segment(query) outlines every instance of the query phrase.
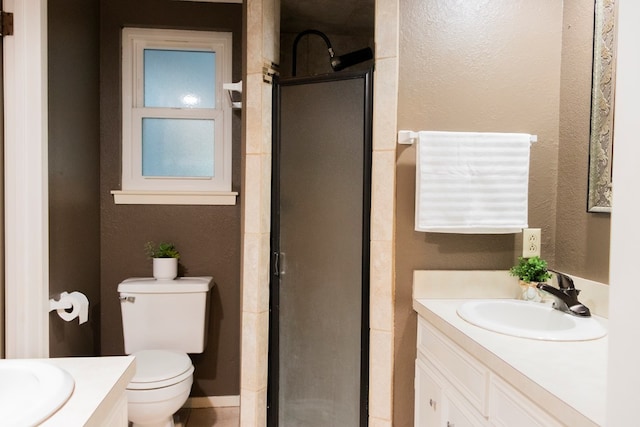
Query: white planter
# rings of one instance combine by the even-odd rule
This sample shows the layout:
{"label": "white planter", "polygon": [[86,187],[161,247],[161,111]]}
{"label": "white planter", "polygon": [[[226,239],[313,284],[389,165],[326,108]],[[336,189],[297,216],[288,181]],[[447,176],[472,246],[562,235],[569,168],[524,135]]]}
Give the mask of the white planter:
{"label": "white planter", "polygon": [[153,258],[153,278],[160,280],[172,280],[177,277],[178,265],[178,258]]}
{"label": "white planter", "polygon": [[547,300],[548,298],[547,294],[543,291],[537,288],[538,282],[526,282],[522,280],[519,280],[519,284],[521,291],[521,299],[526,301],[543,302]]}

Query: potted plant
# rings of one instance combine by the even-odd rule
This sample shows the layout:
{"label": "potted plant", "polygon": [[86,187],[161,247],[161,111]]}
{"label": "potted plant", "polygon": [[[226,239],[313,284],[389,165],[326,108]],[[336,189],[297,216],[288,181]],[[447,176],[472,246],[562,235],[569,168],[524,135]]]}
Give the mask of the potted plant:
{"label": "potted plant", "polygon": [[548,270],[548,266],[546,261],[537,256],[527,258],[519,257],[519,262],[509,270],[510,274],[519,278],[519,283],[522,293],[522,299],[534,301],[542,301],[544,296],[542,292],[537,287],[538,283],[545,282],[552,277]]}
{"label": "potted plant", "polygon": [[145,244],[145,251],[148,257],[153,259],[153,277],[159,280],[172,280],[177,277],[178,261],[180,255],[173,243],[161,243],[157,245],[150,241]]}

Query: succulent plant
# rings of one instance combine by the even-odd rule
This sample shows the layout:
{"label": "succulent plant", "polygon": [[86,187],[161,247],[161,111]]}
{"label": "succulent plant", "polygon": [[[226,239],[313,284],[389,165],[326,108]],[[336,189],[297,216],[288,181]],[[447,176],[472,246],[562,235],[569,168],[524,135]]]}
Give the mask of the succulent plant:
{"label": "succulent plant", "polygon": [[149,258],[174,258],[179,259],[180,255],[176,248],[174,244],[170,243],[161,243],[156,246],[153,241],[148,241],[150,242],[145,243],[145,252]]}

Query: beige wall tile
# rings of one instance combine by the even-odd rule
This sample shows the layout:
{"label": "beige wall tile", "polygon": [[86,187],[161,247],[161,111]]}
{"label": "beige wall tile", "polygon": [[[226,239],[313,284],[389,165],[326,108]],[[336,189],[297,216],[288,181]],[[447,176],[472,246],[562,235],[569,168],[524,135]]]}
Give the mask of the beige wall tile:
{"label": "beige wall tile", "polygon": [[241,389],[240,420],[240,427],[266,427],[266,389],[258,391],[256,391]]}
{"label": "beige wall tile", "polygon": [[392,377],[393,355],[393,338],[392,333],[380,331],[372,330],[370,336],[370,375],[369,414],[371,418],[378,418],[384,420],[391,420],[392,412]]}
{"label": "beige wall tile", "polygon": [[374,84],[375,88],[374,105],[373,134],[373,150],[395,150],[397,142],[397,122],[398,84],[397,80],[398,76],[398,60],[395,58],[376,59],[376,69],[374,73]]}
{"label": "beige wall tile", "polygon": [[272,94],[273,88],[272,84],[262,82],[262,135],[261,148],[260,146],[261,153],[270,154],[272,145],[272,113],[273,109],[272,102]]}
{"label": "beige wall tile", "polygon": [[260,208],[260,233],[269,233],[271,225],[271,185],[272,163],[271,155],[265,154],[260,157],[260,195],[261,199]]}
{"label": "beige wall tile", "polygon": [[264,32],[262,54],[265,61],[277,63],[278,59],[276,54],[277,50],[277,41],[279,38],[279,1],[275,0],[263,0],[263,15],[262,24],[264,28],[274,28],[274,32],[268,31]]}
{"label": "beige wall tile", "polygon": [[243,256],[244,263],[242,268],[243,282],[242,310],[245,312],[260,313],[268,310],[269,298],[269,266],[268,259],[265,259],[265,253],[268,257],[269,243],[269,234],[246,234],[244,239]]}
{"label": "beige wall tile", "polygon": [[242,345],[241,382],[241,388],[254,391],[258,391],[267,387],[267,364],[268,342],[268,311],[260,313],[253,313],[244,311],[242,315],[242,328],[247,333],[243,334]]}
{"label": "beige wall tile", "polygon": [[242,113],[245,117],[246,124],[245,131],[245,138],[246,142],[243,151],[247,154],[261,154],[263,141],[263,99],[262,101],[263,92],[262,88],[263,84],[261,71],[259,74],[250,74],[246,76],[246,81],[244,82],[245,100]]}
{"label": "beige wall tile", "polygon": [[375,30],[376,58],[384,58],[397,56],[399,31],[398,32],[399,12],[399,8],[398,1],[380,0],[376,0],[375,9]]}
{"label": "beige wall tile", "polygon": [[384,240],[391,241],[393,238],[394,222],[395,168],[395,151],[374,151],[372,171],[373,176],[372,185],[372,203],[371,240]]}
{"label": "beige wall tile", "polygon": [[383,420],[378,418],[370,418],[369,421],[369,427],[391,427],[392,425],[391,421],[387,420]]}
{"label": "beige wall tile", "polygon": [[371,241],[371,272],[370,285],[371,289],[370,306],[370,328],[390,332],[394,330],[392,290],[390,284],[393,280],[392,273],[393,245],[391,241]]}
{"label": "beige wall tile", "polygon": [[262,59],[263,55],[262,51],[263,45],[263,0],[246,0],[247,15],[246,17],[247,35],[245,33],[247,49],[246,55],[247,61],[246,66],[247,74],[262,73]]}
{"label": "beige wall tile", "polygon": [[261,217],[263,208],[262,203],[261,191],[262,187],[261,181],[262,177],[261,166],[262,168],[262,155],[247,155],[245,158],[245,176],[243,188],[244,222],[244,233],[256,234],[261,232]]}

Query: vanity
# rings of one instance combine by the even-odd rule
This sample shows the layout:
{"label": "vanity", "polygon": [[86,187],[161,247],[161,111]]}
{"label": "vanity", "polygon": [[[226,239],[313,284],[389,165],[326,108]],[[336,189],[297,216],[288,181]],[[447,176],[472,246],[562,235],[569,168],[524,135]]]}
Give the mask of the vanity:
{"label": "vanity", "polygon": [[[457,311],[466,302],[482,298],[515,298],[517,286],[506,272],[422,272],[414,273],[414,293],[413,308],[418,313],[415,377],[415,426],[445,426],[449,427],[490,426],[546,427],[551,426],[604,426],[606,406],[607,337],[582,341],[549,341],[517,337],[494,332],[477,326],[462,319]],[[583,301],[596,314],[606,306],[606,289],[576,282],[576,287],[584,289],[583,295],[592,295]],[[606,319],[598,316],[598,320],[606,328]]]}
{"label": "vanity", "polygon": [[48,427],[59,426],[128,426],[126,387],[135,373],[135,356],[114,356],[112,357],[90,357],[56,358],[46,359],[46,362],[61,368],[70,374],[75,381],[73,393],[63,406],[40,425]]}

